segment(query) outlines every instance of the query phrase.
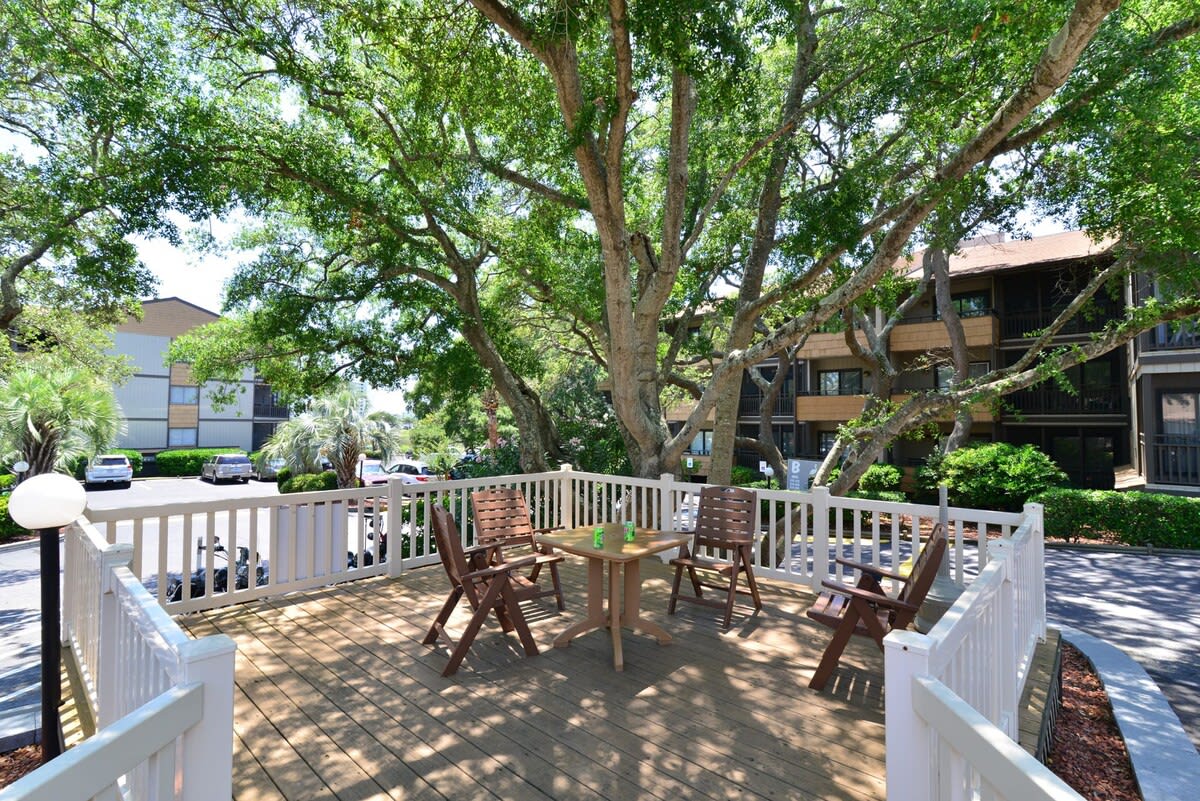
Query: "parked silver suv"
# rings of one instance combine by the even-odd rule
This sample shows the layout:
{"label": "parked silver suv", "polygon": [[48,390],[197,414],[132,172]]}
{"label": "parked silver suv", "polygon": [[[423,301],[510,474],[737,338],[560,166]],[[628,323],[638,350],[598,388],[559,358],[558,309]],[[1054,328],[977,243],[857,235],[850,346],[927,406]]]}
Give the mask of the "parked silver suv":
{"label": "parked silver suv", "polygon": [[85,469],[85,485],[112,484],[122,485],[127,488],[131,485],[133,470],[129,458],[122,454],[106,454],[94,456]]}
{"label": "parked silver suv", "polygon": [[248,482],[254,469],[247,455],[243,454],[222,454],[211,457],[202,464],[200,479],[203,480],[207,479],[215,483],[224,480],[239,480],[244,483]]}

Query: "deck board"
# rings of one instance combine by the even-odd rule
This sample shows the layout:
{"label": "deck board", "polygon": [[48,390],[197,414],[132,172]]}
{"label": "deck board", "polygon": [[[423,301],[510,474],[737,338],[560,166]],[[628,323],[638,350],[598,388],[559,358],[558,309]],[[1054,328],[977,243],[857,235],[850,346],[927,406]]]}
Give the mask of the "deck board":
{"label": "deck board", "polygon": [[[195,637],[222,631],[238,642],[235,701],[235,798],[268,801],[391,799],[430,801],[466,799],[713,799],[836,799],[872,801],[885,797],[881,655],[870,641],[851,643],[826,693],[806,688],[829,633],[803,616],[812,596],[805,588],[762,581],[765,610],[754,617],[739,607],[730,631],[722,634],[713,609],[684,604],[673,618],[665,613],[670,573],[654,559],[644,562],[643,612],[673,633],[674,643],[660,647],[652,638],[624,633],[625,671],[613,671],[609,637],[600,631],[577,639],[567,648],[552,648],[552,637],[583,614],[586,581],[582,560],[571,557],[561,570],[569,609],[559,613],[548,598],[524,606],[541,654],[525,660],[514,635],[503,635],[492,619],[455,677],[441,677],[447,652],[420,644],[449,587],[440,566],[414,570],[393,581],[382,577],[179,618]],[[456,634],[468,619],[465,601],[448,626]]]}

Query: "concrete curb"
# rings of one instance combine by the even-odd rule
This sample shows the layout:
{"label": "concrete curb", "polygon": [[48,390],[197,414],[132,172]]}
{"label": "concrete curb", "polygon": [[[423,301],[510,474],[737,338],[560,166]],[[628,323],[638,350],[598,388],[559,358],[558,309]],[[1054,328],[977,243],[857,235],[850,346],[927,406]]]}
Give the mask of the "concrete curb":
{"label": "concrete curb", "polygon": [[[0,544],[0,553],[38,547],[41,539],[35,536],[31,539],[18,542]],[[64,541],[65,535],[60,534],[59,539],[60,544]]]}
{"label": "concrete curb", "polygon": [[39,736],[41,725],[41,712],[40,703],[8,711],[0,716],[0,754],[7,753],[16,749],[39,742]]}
{"label": "concrete curb", "polygon": [[1109,643],[1066,625],[1058,625],[1064,639],[1079,649],[1091,662],[1108,694],[1119,729],[1126,744],[1137,782],[1145,801],[1191,801],[1196,798],[1195,778],[1200,775],[1200,756],[1184,729],[1178,717],[1155,683],[1141,666],[1125,652]]}

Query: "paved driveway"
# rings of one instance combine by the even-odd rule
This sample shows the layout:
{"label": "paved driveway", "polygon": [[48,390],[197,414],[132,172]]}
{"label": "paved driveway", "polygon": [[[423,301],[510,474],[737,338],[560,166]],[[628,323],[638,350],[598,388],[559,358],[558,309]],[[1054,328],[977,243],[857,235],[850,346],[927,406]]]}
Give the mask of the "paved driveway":
{"label": "paved driveway", "polygon": [[1139,662],[1160,687],[1179,716],[1191,740],[1200,748],[1200,556],[1169,555],[1164,556],[1065,549],[1046,549],[1046,570],[1048,617],[1113,643]]}

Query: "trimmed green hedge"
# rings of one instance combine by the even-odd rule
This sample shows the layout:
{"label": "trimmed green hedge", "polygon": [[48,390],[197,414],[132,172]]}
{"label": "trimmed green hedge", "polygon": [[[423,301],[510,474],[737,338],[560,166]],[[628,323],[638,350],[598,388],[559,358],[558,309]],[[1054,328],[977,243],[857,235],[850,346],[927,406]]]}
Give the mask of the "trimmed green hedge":
{"label": "trimmed green hedge", "polygon": [[1044,523],[1046,536],[1071,540],[1098,538],[1107,533],[1117,536],[1121,542],[1130,545],[1148,545],[1165,548],[1200,549],[1200,499],[1145,492],[1125,492],[1060,488],[1045,491],[1029,499],[1044,505]]}
{"label": "trimmed green hedge", "polygon": [[297,474],[280,483],[278,489],[280,494],[289,493],[319,491],[337,489],[337,474],[329,470],[319,473]]}
{"label": "trimmed green hedge", "polygon": [[164,476],[198,476],[204,462],[211,456],[222,454],[240,454],[245,452],[241,449],[237,448],[205,448],[197,449],[166,450],[158,453],[155,458],[159,475]]}
{"label": "trimmed green hedge", "polygon": [[10,516],[8,512],[9,496],[5,495],[0,495],[0,543],[14,536],[28,533],[27,530],[15,523]]}

